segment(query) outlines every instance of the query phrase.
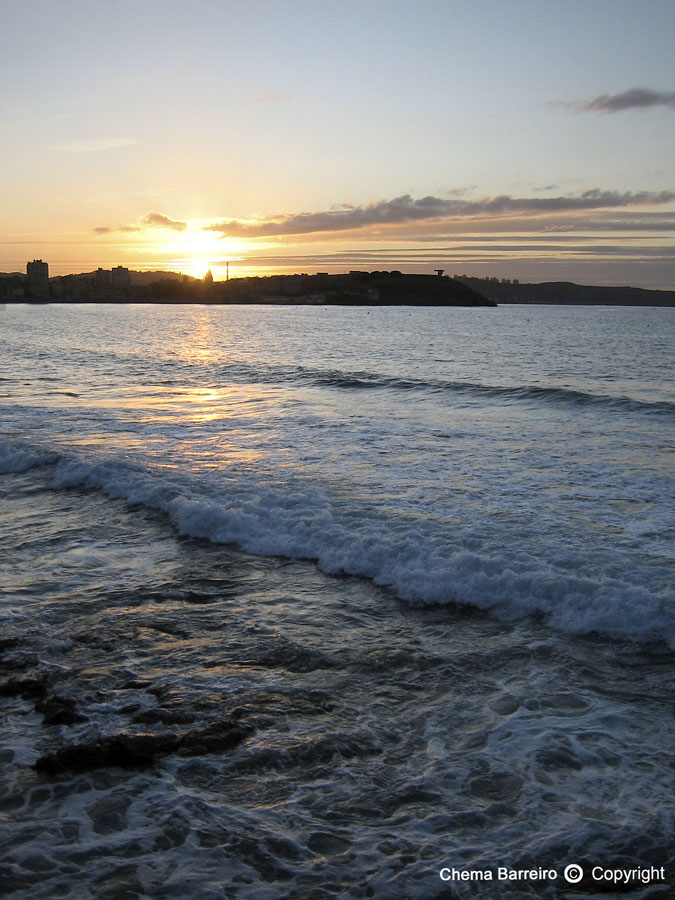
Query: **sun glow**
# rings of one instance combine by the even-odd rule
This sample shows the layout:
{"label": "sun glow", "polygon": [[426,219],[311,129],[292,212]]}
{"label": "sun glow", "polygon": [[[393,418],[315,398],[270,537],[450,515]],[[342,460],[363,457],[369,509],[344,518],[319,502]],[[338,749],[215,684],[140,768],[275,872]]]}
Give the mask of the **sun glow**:
{"label": "sun glow", "polygon": [[170,269],[179,271],[196,278],[203,278],[207,270],[211,270],[215,280],[221,280],[226,277],[227,263],[242,258],[242,253],[245,249],[245,243],[225,240],[213,232],[205,231],[198,227],[190,227],[183,232],[174,235],[162,246]]}

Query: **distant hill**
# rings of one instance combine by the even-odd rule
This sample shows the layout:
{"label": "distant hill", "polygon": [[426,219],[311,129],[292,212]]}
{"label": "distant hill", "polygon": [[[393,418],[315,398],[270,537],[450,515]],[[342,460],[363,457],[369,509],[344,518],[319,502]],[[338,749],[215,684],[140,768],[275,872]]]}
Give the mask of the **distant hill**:
{"label": "distant hill", "polygon": [[[182,281],[187,278],[196,282],[198,280],[182,274],[170,271],[143,271],[129,270],[130,281],[132,285],[146,286],[159,281],[176,280]],[[52,276],[49,281],[59,278],[84,279],[88,280],[96,278],[96,271],[94,271],[62,276]]]}
{"label": "distant hill", "polygon": [[146,286],[152,283],[160,281],[173,280],[182,281],[186,279],[190,281],[199,281],[199,280],[183,274],[170,271],[138,271],[130,270],[130,280],[132,285]]}
{"label": "distant hill", "polygon": [[581,285],[569,282],[522,283],[493,279],[459,276],[458,280],[499,304],[521,303],[528,304],[594,305],[668,307],[675,307],[675,291],[654,290],[624,286],[597,286]]}
{"label": "distant hill", "polygon": [[[120,297],[95,287],[96,271],[50,277],[52,299],[70,302],[278,303],[344,305],[400,305],[479,306],[501,304],[531,304],[675,307],[675,291],[654,290],[625,286],[594,286],[563,282],[523,283],[516,281],[460,276],[452,278],[381,271],[368,272],[354,271],[347,274],[285,275],[239,278],[207,285],[200,279],[172,271],[129,271],[130,285]],[[26,275],[16,273],[0,273],[0,300],[22,302]]]}

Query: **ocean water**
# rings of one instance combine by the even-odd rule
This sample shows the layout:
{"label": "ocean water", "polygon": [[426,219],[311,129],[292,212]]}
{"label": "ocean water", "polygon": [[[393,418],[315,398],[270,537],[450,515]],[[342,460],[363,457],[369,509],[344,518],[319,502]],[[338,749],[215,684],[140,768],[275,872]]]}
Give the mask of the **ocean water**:
{"label": "ocean water", "polygon": [[[675,318],[669,309],[529,307],[486,309],[8,305],[0,314],[0,762],[0,895],[16,898],[175,898],[432,900],[458,898],[619,896],[620,885],[592,877],[592,869],[663,867],[663,874],[632,880],[630,897],[673,897],[674,851],[675,642],[673,440],[675,432]],[[39,762],[67,748],[122,736],[163,736],[175,742],[148,766],[42,769]],[[243,732],[235,747],[188,746],[190,737],[235,721]],[[558,877],[498,882],[497,867],[554,869]],[[442,868],[495,873],[494,880],[441,880]],[[567,884],[562,871],[573,862],[585,868],[581,883]]]}

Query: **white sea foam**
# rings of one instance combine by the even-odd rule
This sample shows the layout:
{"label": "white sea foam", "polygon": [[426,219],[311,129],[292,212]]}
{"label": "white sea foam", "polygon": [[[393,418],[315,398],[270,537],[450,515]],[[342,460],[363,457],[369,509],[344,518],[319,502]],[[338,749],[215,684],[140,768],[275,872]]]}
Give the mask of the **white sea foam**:
{"label": "white sea foam", "polygon": [[164,512],[179,534],[237,546],[254,554],[314,559],[325,573],[366,576],[412,605],[457,603],[489,610],[510,618],[532,613],[543,614],[553,626],[572,634],[596,632],[637,641],[665,641],[675,648],[675,605],[668,586],[668,566],[630,560],[618,569],[619,554],[612,555],[613,574],[588,575],[593,566],[574,572],[580,553],[561,554],[557,546],[541,542],[537,555],[526,541],[507,542],[505,535],[472,529],[471,522],[449,532],[437,523],[379,509],[356,516],[344,497],[297,478],[286,484],[264,485],[258,476],[241,476],[228,481],[160,474],[115,460],[91,463],[73,458],[61,458],[54,468],[51,484],[54,489],[83,488],[100,490],[110,497]]}
{"label": "white sea foam", "polygon": [[53,462],[56,458],[55,454],[47,452],[40,452],[20,443],[15,444],[7,441],[0,441],[0,474],[16,473],[25,472],[32,468]]}

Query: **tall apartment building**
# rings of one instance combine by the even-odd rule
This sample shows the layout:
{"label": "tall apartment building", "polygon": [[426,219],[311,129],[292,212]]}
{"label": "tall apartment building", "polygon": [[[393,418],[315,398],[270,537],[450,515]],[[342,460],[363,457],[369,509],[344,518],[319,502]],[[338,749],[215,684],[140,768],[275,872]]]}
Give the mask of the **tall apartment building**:
{"label": "tall apartment building", "polygon": [[111,274],[111,281],[113,289],[126,289],[130,287],[130,276],[128,268],[122,266],[113,267]]}
{"label": "tall apartment building", "polygon": [[49,276],[48,263],[34,259],[32,262],[28,262],[26,267],[28,292],[30,297],[38,299],[49,299]]}
{"label": "tall apartment building", "polygon": [[95,287],[100,290],[110,288],[111,284],[111,271],[99,267],[95,274]]}

